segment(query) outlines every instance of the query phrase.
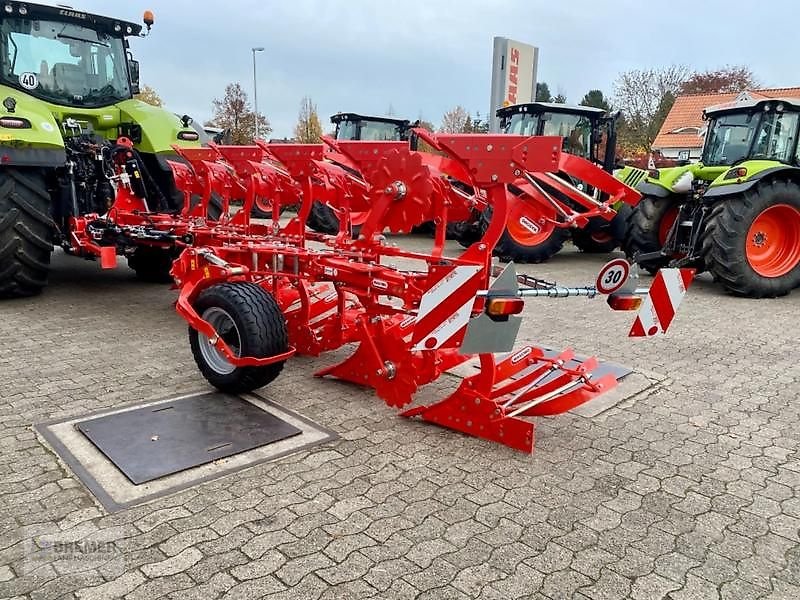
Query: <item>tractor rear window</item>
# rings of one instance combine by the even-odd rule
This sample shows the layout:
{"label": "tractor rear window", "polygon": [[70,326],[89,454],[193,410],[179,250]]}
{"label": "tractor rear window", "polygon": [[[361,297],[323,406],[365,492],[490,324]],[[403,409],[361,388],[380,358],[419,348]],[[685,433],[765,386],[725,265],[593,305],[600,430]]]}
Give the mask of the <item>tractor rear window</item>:
{"label": "tractor rear window", "polygon": [[131,97],[123,40],[88,28],[64,22],[20,19],[5,19],[0,26],[0,77],[3,82],[47,101],[72,106],[102,106]]}
{"label": "tractor rear window", "polygon": [[721,116],[714,120],[708,130],[703,159],[703,163],[707,165],[729,165],[747,158],[754,134],[759,120],[758,115],[750,113],[740,113]]}

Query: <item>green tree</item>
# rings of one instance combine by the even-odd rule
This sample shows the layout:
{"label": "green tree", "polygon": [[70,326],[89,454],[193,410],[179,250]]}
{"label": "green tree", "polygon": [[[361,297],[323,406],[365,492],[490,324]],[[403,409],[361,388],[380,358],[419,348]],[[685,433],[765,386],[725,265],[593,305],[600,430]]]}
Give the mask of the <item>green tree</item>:
{"label": "green tree", "polygon": [[318,114],[316,106],[309,97],[304,97],[301,101],[301,105],[298,120],[295,126],[294,131],[295,140],[300,143],[317,143],[321,140],[322,132],[322,126]]}
{"label": "green tree", "polygon": [[606,111],[610,111],[611,107],[601,90],[597,89],[592,89],[583,98],[579,105],[600,108]]}
{"label": "green tree", "polygon": [[252,109],[247,96],[240,83],[231,83],[226,86],[224,95],[222,99],[215,98],[212,102],[214,113],[212,121],[218,126],[229,131],[231,144],[251,144],[255,136],[257,119],[259,133],[262,137],[268,135],[272,130],[268,120],[262,115],[256,115]]}
{"label": "green tree", "polygon": [[564,104],[568,101],[566,95],[561,92],[560,92],[551,100],[555,103]]}
{"label": "green tree", "polygon": [[540,102],[552,102],[553,100],[548,84],[546,82],[536,83],[535,101]]}

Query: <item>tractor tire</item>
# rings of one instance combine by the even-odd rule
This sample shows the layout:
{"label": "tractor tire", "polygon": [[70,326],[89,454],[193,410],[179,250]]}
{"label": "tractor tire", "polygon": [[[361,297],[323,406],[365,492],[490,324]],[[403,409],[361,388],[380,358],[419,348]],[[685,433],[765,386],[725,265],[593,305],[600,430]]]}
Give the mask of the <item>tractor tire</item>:
{"label": "tractor tire", "polygon": [[[668,234],[674,220],[677,216],[677,209],[678,205],[674,198],[669,197],[663,198],[645,195],[628,216],[627,227],[623,243],[623,249],[629,259],[633,259],[635,254],[655,252],[663,248]],[[661,268],[666,266],[672,258],[666,256],[658,259],[652,259],[638,264],[653,275]]]}
{"label": "tractor tire", "polygon": [[[540,263],[548,260],[561,250],[569,235],[569,231],[563,228],[551,226],[543,230],[541,234],[525,236],[523,232],[516,231],[516,227],[509,228],[508,223],[494,249],[494,255],[504,262],[531,263]],[[489,206],[480,216],[479,229],[481,238],[488,228],[493,210]]]}
{"label": "tractor tire", "polygon": [[[270,202],[268,200],[257,198],[251,210],[251,217],[261,219],[272,219],[272,211]],[[281,206],[279,216],[286,210],[286,206]]]}
{"label": "tractor tire", "polygon": [[338,233],[339,229],[339,220],[331,208],[319,201],[313,201],[311,209],[307,221],[307,226],[319,233],[334,235]]}
{"label": "tractor tire", "polygon": [[[215,193],[213,191],[209,201],[207,212],[208,218],[213,221],[219,221],[223,211],[223,202],[221,197]],[[193,195],[190,206],[193,207],[199,203],[201,199],[200,195]]]}
{"label": "tractor tire", "polygon": [[800,184],[788,181],[773,181],[758,185],[738,196],[725,199],[714,206],[702,235],[702,249],[706,267],[717,281],[721,282],[725,289],[734,295],[753,298],[777,297],[788,294],[791,290],[800,286]]}
{"label": "tractor tire", "polygon": [[[194,304],[194,308],[202,318],[210,323],[233,351],[245,356],[266,357],[284,353],[289,349],[287,328],[284,317],[273,296],[256,284],[247,282],[217,284],[201,292]],[[274,380],[283,369],[284,361],[264,366],[235,367],[229,363],[222,353],[210,344],[206,336],[189,326],[190,345],[195,360],[201,372],[211,385],[224,392],[231,393],[248,392],[264,386]]]}
{"label": "tractor tire", "polygon": [[572,231],[572,240],[574,245],[584,253],[596,253],[603,254],[612,252],[623,242],[627,222],[634,208],[627,204],[623,204],[609,223],[601,223],[598,227],[576,230]]}
{"label": "tractor tire", "polygon": [[0,298],[8,299],[32,296],[40,293],[47,283],[53,246],[52,240],[55,227],[50,213],[51,199],[42,172],[33,169],[21,170],[6,167],[0,173]]}
{"label": "tractor tire", "polygon": [[173,263],[179,253],[173,250],[147,246],[139,246],[128,259],[128,266],[135,271],[137,277],[140,281],[154,283],[173,283],[173,279],[170,273]]}

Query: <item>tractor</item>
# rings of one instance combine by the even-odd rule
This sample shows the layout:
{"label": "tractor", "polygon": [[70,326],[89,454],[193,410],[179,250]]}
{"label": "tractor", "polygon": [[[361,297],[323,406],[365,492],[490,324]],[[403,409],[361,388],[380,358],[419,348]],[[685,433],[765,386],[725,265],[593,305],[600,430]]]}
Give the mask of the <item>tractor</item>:
{"label": "tractor", "polygon": [[651,273],[665,266],[691,266],[699,271],[706,270],[733,295],[756,298],[783,296],[800,285],[800,149],[798,145],[798,128],[800,121],[800,99],[776,98],[728,103],[707,108],[703,113],[707,124],[701,162],[672,168],[649,170],[637,187],[644,197],[630,216],[624,247],[628,256]]}
{"label": "tractor", "polygon": [[[501,132],[508,134],[539,135],[556,135],[563,138],[561,151],[581,157],[601,166],[605,171],[612,173],[616,165],[616,122],[619,115],[608,115],[604,109],[586,106],[574,106],[557,103],[535,102],[504,107],[496,111],[501,120]],[[632,208],[622,202],[613,207],[618,212],[610,221],[599,217],[591,217],[585,227],[559,227],[555,223],[565,220],[555,205],[544,209],[547,214],[536,224],[522,217],[522,206],[511,209],[506,229],[496,248],[496,254],[505,260],[536,263],[546,261],[559,251],[567,239],[571,238],[576,247],[585,252],[607,253],[618,247],[624,237],[626,220]],[[488,224],[491,214],[475,214],[470,221],[459,225],[459,241],[464,245],[470,245]],[[566,173],[557,173],[558,177],[587,196],[595,196],[595,190]],[[586,209],[545,183],[545,191],[575,211],[583,213]]]}
{"label": "tractor", "polygon": [[[152,211],[172,212],[183,202],[166,159],[179,160],[172,146],[197,147],[208,137],[191,119],[134,99],[139,90],[139,64],[130,54],[128,38],[148,35],[155,19],[150,11],[145,12],[143,25],[58,6],[47,6],[13,0],[5,1],[0,26],[0,238],[0,298],[34,296],[46,285],[54,245],[62,246],[67,253],[78,254],[71,240],[75,221],[84,215],[106,213],[116,193],[113,165],[124,159],[129,176]],[[165,280],[173,258],[166,250],[145,246],[127,246],[116,249],[142,280]],[[104,236],[109,232],[94,231],[91,235]]]}
{"label": "tractor", "polygon": [[[416,149],[415,136],[411,135],[412,121],[390,117],[369,116],[353,113],[339,113],[333,115],[330,119],[335,126],[334,140],[393,141],[405,141],[411,139],[412,149]],[[308,226],[315,231],[328,234],[336,234],[339,230],[339,220],[332,208],[320,201],[314,201],[307,222]],[[356,176],[361,177],[344,158],[333,151],[327,153],[326,158],[351,171]],[[357,230],[366,214],[359,212],[351,213],[352,225]]]}

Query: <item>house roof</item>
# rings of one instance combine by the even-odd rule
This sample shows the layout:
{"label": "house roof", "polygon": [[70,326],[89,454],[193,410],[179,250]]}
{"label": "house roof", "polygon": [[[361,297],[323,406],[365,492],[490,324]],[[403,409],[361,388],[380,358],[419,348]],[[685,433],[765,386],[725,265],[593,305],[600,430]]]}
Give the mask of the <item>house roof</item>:
{"label": "house roof", "polygon": [[[653,149],[674,148],[698,148],[703,146],[703,138],[698,134],[704,125],[702,117],[703,110],[708,107],[735,101],[741,95],[752,100],[783,97],[790,98],[800,98],[800,87],[793,88],[768,88],[743,92],[706,94],[695,94],[681,95],[677,97],[660,130],[652,145]],[[698,128],[698,133],[678,132],[684,128]]]}

